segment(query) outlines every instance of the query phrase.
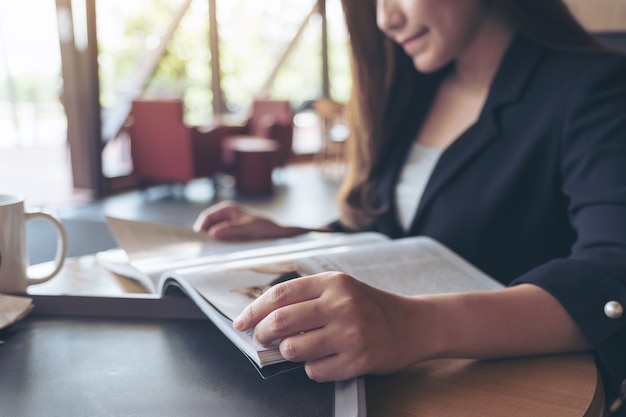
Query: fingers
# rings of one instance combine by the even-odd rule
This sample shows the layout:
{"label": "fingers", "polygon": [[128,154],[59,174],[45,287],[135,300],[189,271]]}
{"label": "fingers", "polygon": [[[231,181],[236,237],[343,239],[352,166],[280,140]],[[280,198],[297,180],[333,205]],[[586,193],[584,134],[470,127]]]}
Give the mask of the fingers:
{"label": "fingers", "polygon": [[224,221],[210,228],[208,232],[213,237],[220,240],[229,240],[233,241],[237,240],[264,239],[271,239],[287,236],[288,229],[282,227],[277,225],[271,221],[261,217],[248,215],[243,215],[231,221]]}
{"label": "fingers", "polygon": [[210,236],[219,240],[241,240],[253,238],[255,237],[255,226],[249,222],[233,221],[224,221],[211,227],[208,230]]}
{"label": "fingers", "polygon": [[212,237],[219,240],[239,241],[253,239],[272,239],[290,237],[311,231],[311,229],[296,227],[286,227],[278,225],[273,221],[260,215],[245,210],[233,202],[223,202],[204,210],[198,217],[193,227],[195,231],[202,232],[206,232]]}
{"label": "fingers", "polygon": [[[294,304],[301,303],[319,298],[323,291],[323,287],[322,280],[316,275],[299,278],[276,285],[271,288],[263,294],[256,300],[245,308],[239,317],[235,319],[233,325],[236,330],[243,331],[251,329],[273,312],[284,307],[289,306],[293,308],[282,311],[273,317],[283,324],[268,326],[274,330],[268,330],[266,334],[261,334],[262,340],[258,340],[266,343],[283,336],[274,337],[274,339],[266,340],[270,335],[276,335],[282,333],[276,329],[282,326],[286,329],[295,331],[290,325],[291,321],[287,319],[289,312],[305,312],[310,306],[295,308]],[[303,331],[304,329],[300,329],[296,331]],[[294,320],[296,316],[292,316]]]}
{"label": "fingers", "polygon": [[323,310],[324,306],[319,303],[317,299],[300,302],[277,309],[270,313],[255,326],[254,331],[254,337],[261,344],[266,345],[276,340],[280,339],[293,335],[302,335],[325,326],[329,320]]}
{"label": "fingers", "polygon": [[[370,364],[368,357],[353,350],[356,346],[348,340],[342,340],[340,329],[328,329],[324,328],[284,338],[279,345],[281,354],[285,359],[295,362],[305,362],[305,371],[310,378],[318,382],[322,382],[349,379],[367,372]],[[351,346],[348,349],[345,345]]]}
{"label": "fingers", "polygon": [[353,378],[362,375],[367,372],[366,368],[361,366],[359,361],[355,361],[353,357],[347,354],[339,354],[331,355],[315,360],[310,360],[305,363],[305,372],[309,378],[317,382],[339,381]]}
{"label": "fingers", "polygon": [[234,203],[230,202],[222,202],[206,209],[200,214],[193,225],[193,229],[198,232],[203,231],[208,231],[212,227],[222,222],[226,222],[231,221],[241,216],[244,211]]}
{"label": "fingers", "polygon": [[231,202],[225,202],[209,208],[200,214],[194,225],[194,230],[199,231],[205,231],[212,237],[219,240],[224,240],[237,241],[253,239],[265,239],[283,237],[296,234],[299,230],[293,231],[289,228],[282,227],[263,217],[247,211]]}
{"label": "fingers", "polygon": [[327,357],[336,354],[337,351],[332,340],[327,340],[327,333],[320,329],[315,329],[310,331],[296,334],[282,339],[279,345],[280,352],[283,357],[289,361],[298,362],[312,361]]}

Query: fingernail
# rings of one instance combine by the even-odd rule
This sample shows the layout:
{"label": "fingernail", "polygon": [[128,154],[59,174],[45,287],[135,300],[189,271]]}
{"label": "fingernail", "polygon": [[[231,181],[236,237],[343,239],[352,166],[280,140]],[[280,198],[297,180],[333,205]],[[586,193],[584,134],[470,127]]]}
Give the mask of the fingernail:
{"label": "fingernail", "polygon": [[233,322],[233,327],[237,330],[241,331],[244,330],[244,322],[240,314]]}

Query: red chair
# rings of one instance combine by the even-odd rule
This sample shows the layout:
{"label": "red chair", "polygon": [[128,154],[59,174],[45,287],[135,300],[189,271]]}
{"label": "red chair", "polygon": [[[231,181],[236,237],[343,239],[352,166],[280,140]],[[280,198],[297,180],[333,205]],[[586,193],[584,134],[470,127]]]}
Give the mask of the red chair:
{"label": "red chair", "polygon": [[226,141],[235,140],[240,136],[269,138],[278,142],[279,147],[276,157],[276,166],[285,166],[293,155],[293,122],[294,114],[289,101],[285,100],[254,100],[252,104],[250,112],[245,124],[242,126],[221,126],[225,141],[223,145],[223,160],[225,167],[232,167],[233,159],[231,148]]}
{"label": "red chair", "polygon": [[293,155],[293,124],[294,114],[289,101],[283,100],[255,100],[252,105],[251,113],[248,122],[251,135],[264,137],[276,140],[279,144],[279,149],[277,166],[285,166]]}
{"label": "red chair", "polygon": [[197,178],[213,178],[222,168],[222,156],[221,143],[224,133],[219,127],[204,132],[201,128],[184,125],[183,118],[183,104],[181,100],[137,100],[132,102],[132,111],[129,125],[131,156],[135,173],[144,185],[151,183],[184,183]]}

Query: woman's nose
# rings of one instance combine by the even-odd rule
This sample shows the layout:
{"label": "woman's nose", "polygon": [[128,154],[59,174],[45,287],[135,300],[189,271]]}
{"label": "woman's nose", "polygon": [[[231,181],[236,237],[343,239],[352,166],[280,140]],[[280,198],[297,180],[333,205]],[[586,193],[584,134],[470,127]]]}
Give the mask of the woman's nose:
{"label": "woman's nose", "polygon": [[404,22],[404,17],[398,5],[396,0],[376,0],[376,15],[377,25],[380,30],[388,34],[401,27]]}

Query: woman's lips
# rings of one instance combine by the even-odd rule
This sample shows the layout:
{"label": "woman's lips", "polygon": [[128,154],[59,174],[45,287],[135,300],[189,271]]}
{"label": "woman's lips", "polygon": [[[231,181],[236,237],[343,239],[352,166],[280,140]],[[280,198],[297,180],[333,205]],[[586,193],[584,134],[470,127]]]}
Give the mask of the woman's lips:
{"label": "woman's lips", "polygon": [[408,47],[415,42],[421,39],[422,37],[428,33],[428,28],[424,28],[415,34],[405,39],[400,42],[401,46],[406,49]]}

